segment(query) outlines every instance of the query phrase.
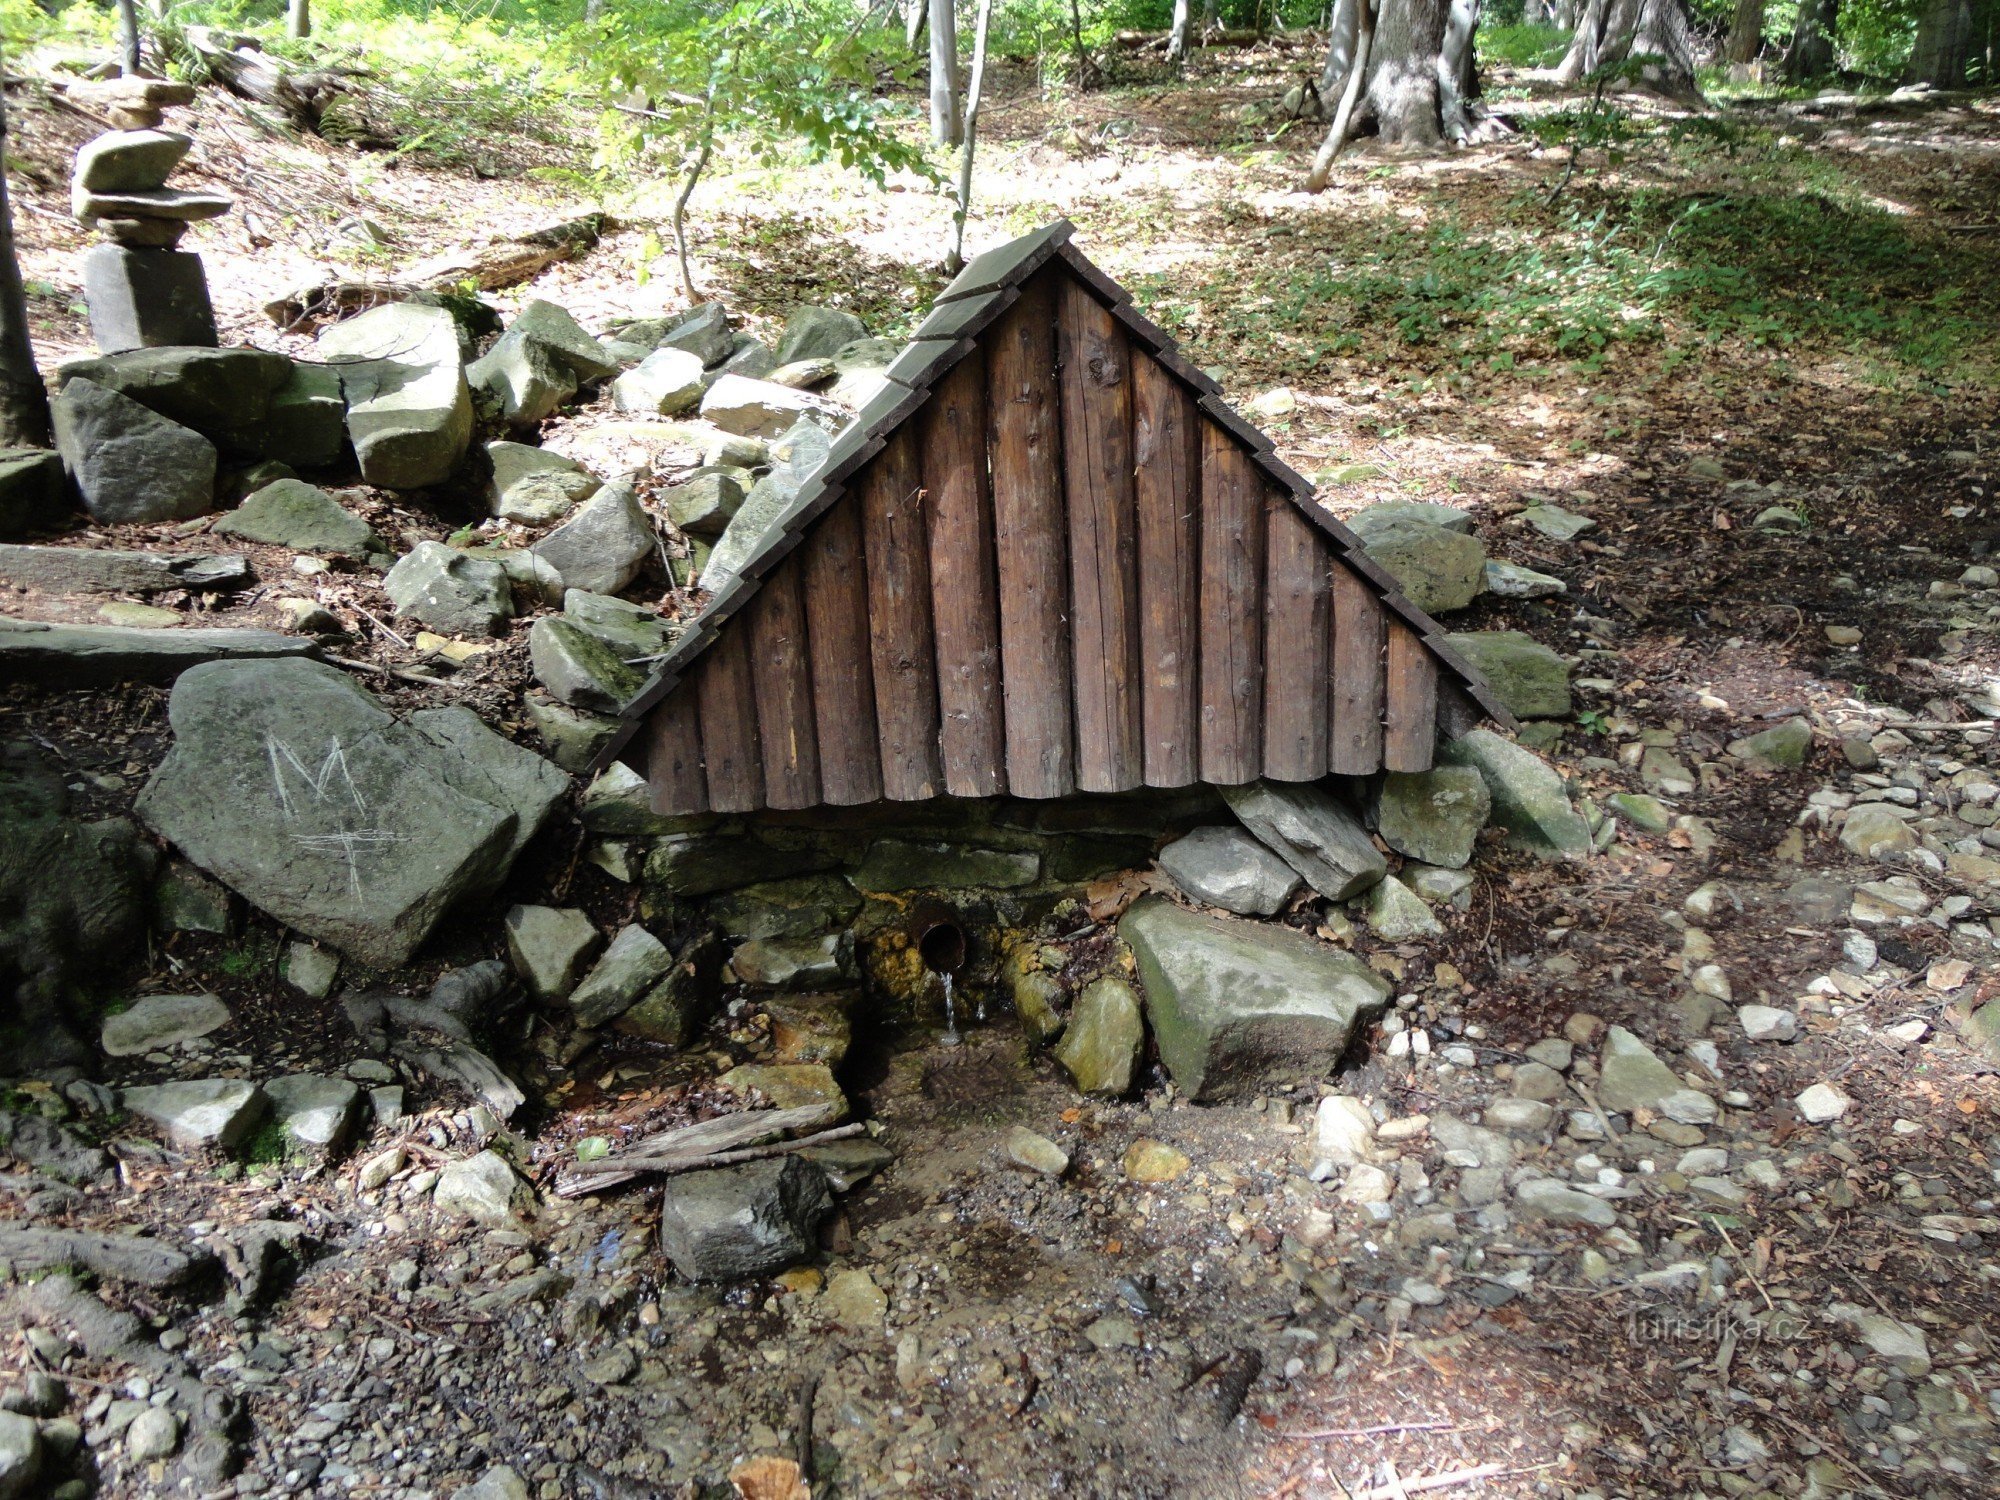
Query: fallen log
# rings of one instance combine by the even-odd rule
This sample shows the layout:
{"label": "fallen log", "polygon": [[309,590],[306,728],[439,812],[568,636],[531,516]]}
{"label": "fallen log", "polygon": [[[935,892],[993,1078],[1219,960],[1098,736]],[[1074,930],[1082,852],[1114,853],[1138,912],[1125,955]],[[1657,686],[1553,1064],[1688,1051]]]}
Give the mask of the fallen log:
{"label": "fallen log", "polygon": [[756,1111],[721,1116],[632,1141],[621,1153],[592,1162],[575,1164],[559,1177],[553,1190],[558,1197],[572,1197],[618,1185],[639,1176],[645,1161],[663,1157],[700,1158],[769,1142],[789,1131],[814,1131],[830,1124],[840,1115],[838,1105],[821,1103],[780,1110]]}
{"label": "fallen log", "polygon": [[352,88],[357,72],[351,69],[294,70],[262,50],[258,39],[203,26],[188,27],[183,35],[214,81],[241,97],[277,109],[305,130],[317,131],[323,115],[335,99]]}
{"label": "fallen log", "polygon": [[204,1251],[190,1254],[154,1239],[132,1236],[114,1236],[62,1228],[0,1227],[0,1257],[22,1270],[42,1270],[70,1266],[80,1267],[102,1278],[166,1289],[180,1288],[199,1280],[217,1264],[214,1254]]}

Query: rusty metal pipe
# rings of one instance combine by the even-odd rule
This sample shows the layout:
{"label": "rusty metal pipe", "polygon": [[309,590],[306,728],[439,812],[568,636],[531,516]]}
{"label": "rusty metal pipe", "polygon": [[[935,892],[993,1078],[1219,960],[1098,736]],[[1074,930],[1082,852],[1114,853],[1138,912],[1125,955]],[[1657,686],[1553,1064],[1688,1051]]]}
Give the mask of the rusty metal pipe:
{"label": "rusty metal pipe", "polygon": [[959,912],[947,903],[928,899],[913,909],[908,926],[910,938],[926,968],[937,974],[957,974],[967,962],[967,937]]}

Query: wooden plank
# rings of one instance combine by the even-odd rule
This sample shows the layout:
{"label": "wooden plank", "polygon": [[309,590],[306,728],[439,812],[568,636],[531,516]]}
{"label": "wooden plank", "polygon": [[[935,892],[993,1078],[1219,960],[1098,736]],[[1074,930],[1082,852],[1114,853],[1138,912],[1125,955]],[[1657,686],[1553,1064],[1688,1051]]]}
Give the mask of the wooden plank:
{"label": "wooden plank", "polygon": [[895,432],[859,480],[863,534],[867,557],[869,633],[884,796],[894,800],[920,800],[938,795],[943,786],[939,752],[939,704],[929,570],[926,507],[914,431],[908,424]]}
{"label": "wooden plank", "polygon": [[723,630],[700,661],[696,673],[709,805],[716,812],[751,811],[764,806],[762,768],[758,742],[755,692],[751,670],[747,631]]}
{"label": "wooden plank", "polygon": [[748,632],[766,802],[769,807],[786,809],[812,807],[820,802],[819,756],[811,683],[810,654],[801,583],[802,570],[795,559],[781,564],[766,578],[736,628]]}
{"label": "wooden plank", "polygon": [[1058,289],[1060,387],[1062,395],[1062,442],[1069,525],[1077,787],[1083,791],[1114,792],[1140,786],[1143,776],[1140,643],[1130,364],[1127,336],[1108,310],[1079,282],[1066,278]]}
{"label": "wooden plank", "polygon": [[1056,798],[1075,790],[1068,632],[1067,526],[1064,518],[1055,329],[1055,285],[1045,271],[1024,287],[1022,297],[996,325],[987,343],[988,441],[995,514],[1007,771],[1011,793],[1028,798]]}
{"label": "wooden plank", "polygon": [[1385,621],[1381,606],[1368,584],[1338,560],[1333,571],[1333,666],[1332,721],[1329,769],[1336,774],[1367,775],[1381,766]]}
{"label": "wooden plank", "polygon": [[649,717],[646,768],[653,812],[675,816],[709,811],[699,726],[699,709],[694,684],[684,680],[671,690]]}
{"label": "wooden plank", "polygon": [[1332,552],[1287,496],[1269,493],[1264,693],[1264,775],[1285,781],[1313,781],[1327,773],[1330,730]]}
{"label": "wooden plank", "polygon": [[1385,667],[1385,731],[1383,764],[1390,771],[1422,771],[1431,768],[1436,741],[1438,677],[1437,662],[1416,632],[1407,623],[1397,620],[1389,622]]}
{"label": "wooden plank", "polygon": [[1263,758],[1262,716],[1263,592],[1265,565],[1265,493],[1252,459],[1219,424],[1207,419],[1201,423],[1201,521],[1200,570],[1201,672],[1200,768],[1203,780],[1227,786],[1257,779]]}
{"label": "wooden plank", "polygon": [[1004,705],[1001,684],[998,582],[986,448],[986,386],[983,360],[965,359],[943,378],[919,417],[923,481],[929,493],[929,555],[940,713],[940,745],[945,791],[954,796],[994,796],[1006,792]]}
{"label": "wooden plank", "polygon": [[1133,361],[1135,506],[1138,541],[1144,779],[1149,786],[1179,787],[1196,781],[1199,725],[1199,420],[1193,398],[1173,375],[1152,359],[1135,355]]}
{"label": "wooden plank", "polygon": [[857,805],[881,800],[882,786],[869,633],[867,569],[858,496],[837,503],[817,522],[799,554],[808,636],[822,796],[831,805]]}

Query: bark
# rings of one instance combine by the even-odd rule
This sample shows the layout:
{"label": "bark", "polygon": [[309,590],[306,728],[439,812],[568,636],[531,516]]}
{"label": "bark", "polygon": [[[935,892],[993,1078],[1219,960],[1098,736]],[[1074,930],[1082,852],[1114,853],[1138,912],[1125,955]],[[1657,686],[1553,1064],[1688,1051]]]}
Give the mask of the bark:
{"label": "bark", "polygon": [[1576,83],[1602,71],[1634,63],[1628,74],[1631,82],[1672,97],[1697,101],[1700,96],[1695,80],[1692,21],[1686,0],[1588,0],[1566,56],[1555,72],[1561,82]]}
{"label": "bark", "polygon": [[1347,139],[1366,72],[1373,39],[1374,7],[1365,0],[1356,7],[1358,29],[1354,50],[1354,64],[1351,68],[1333,121],[1308,175],[1305,190],[1316,193],[1324,189],[1334,162]]}
{"label": "bark", "polygon": [[336,70],[293,71],[279,60],[250,45],[237,45],[243,38],[208,27],[194,26],[184,32],[188,44],[199,56],[212,79],[244,98],[278,108],[303,129],[317,132],[321,118],[336,96],[350,89],[349,77]]}
{"label": "bark", "polygon": [[1940,89],[1962,89],[1967,81],[1973,29],[1972,0],[1929,0],[1921,14],[1916,37],[1903,79],[1906,84],[1921,84]]}
{"label": "bark", "polygon": [[1358,0],[1335,0],[1329,27],[1329,39],[1327,53],[1318,84],[1321,99],[1338,98],[1349,73],[1354,55],[1358,28]]}
{"label": "bark", "polygon": [[1724,51],[1725,60],[1731,64],[1746,66],[1755,61],[1761,49],[1766,0],[1737,0],[1731,28],[1726,41]]}
{"label": "bark", "polygon": [[953,0],[929,0],[930,58],[930,94],[932,137],[935,145],[957,146],[963,138],[957,66],[955,11]]}
{"label": "bark", "polygon": [[1839,0],[1800,0],[1796,25],[1784,65],[1784,74],[1788,81],[1799,82],[1826,76],[1834,72],[1835,62],[1834,42]]}
{"label": "bark", "polygon": [[948,271],[955,276],[964,266],[963,243],[972,192],[978,116],[982,95],[988,33],[993,0],[980,0],[977,16],[972,66],[965,112],[963,153],[958,182],[958,199],[954,219],[954,241],[947,265]]}
{"label": "bark", "polygon": [[904,13],[906,49],[914,55],[927,28],[928,18],[928,0],[908,0]]}
{"label": "bark", "polygon": [[1174,0],[1172,20],[1167,46],[1167,57],[1169,61],[1178,62],[1184,57],[1187,50],[1189,30],[1192,16],[1190,0]]}
{"label": "bark", "polygon": [[48,396],[35,362],[23,284],[18,261],[5,173],[7,126],[4,91],[0,91],[0,445],[46,447],[52,442]]}
{"label": "bark", "polygon": [[[1353,126],[1356,133],[1371,126],[1383,143],[1422,150],[1464,142],[1477,134],[1482,122],[1472,104],[1478,93],[1474,42],[1481,0],[1378,0],[1372,39],[1362,63],[1363,87]],[[1320,91],[1323,99],[1343,96],[1354,69],[1361,23],[1357,0],[1337,0]]]}
{"label": "bark", "polygon": [[1523,24],[1531,26],[1541,26],[1551,24],[1546,0],[1525,0],[1523,11]]}
{"label": "bark", "polygon": [[309,37],[312,31],[311,8],[311,0],[288,0],[287,13],[287,35],[293,39],[304,39]]}

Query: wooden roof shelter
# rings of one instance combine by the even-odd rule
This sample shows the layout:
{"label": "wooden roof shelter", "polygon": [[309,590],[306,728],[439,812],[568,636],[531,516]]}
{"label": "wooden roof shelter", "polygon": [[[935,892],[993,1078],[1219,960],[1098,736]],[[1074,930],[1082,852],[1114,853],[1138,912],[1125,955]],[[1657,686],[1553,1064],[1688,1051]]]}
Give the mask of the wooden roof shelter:
{"label": "wooden roof shelter", "polygon": [[1479,679],[1269,444],[1073,244],[1061,221],[977,257],[951,284],[888,373],[888,384],[844,430],[737,579],[719,590],[658,670],[603,759],[626,758],[649,779],[655,808],[664,814],[790,809],[948,796],[1054,798],[1068,794],[1429,768],[1438,731],[1484,716],[1512,723]]}

